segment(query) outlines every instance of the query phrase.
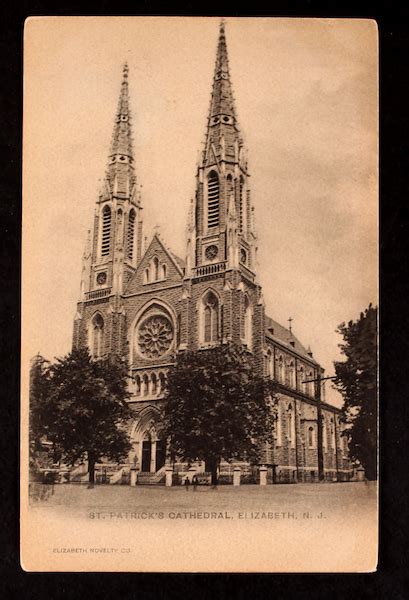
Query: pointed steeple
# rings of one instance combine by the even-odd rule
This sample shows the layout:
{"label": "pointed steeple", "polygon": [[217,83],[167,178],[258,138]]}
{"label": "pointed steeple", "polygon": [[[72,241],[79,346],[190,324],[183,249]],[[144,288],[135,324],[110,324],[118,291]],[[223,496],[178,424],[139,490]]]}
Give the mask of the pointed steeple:
{"label": "pointed steeple", "polygon": [[215,160],[235,160],[235,148],[241,146],[242,142],[239,131],[232,89],[225,32],[225,24],[222,20],[220,27],[214,75],[208,120],[206,139],[204,154],[204,163],[209,164]]}
{"label": "pointed steeple", "polygon": [[119,197],[131,197],[134,191],[136,181],[133,164],[134,160],[133,151],[131,125],[131,117],[129,105],[128,78],[128,65],[124,63],[122,80],[111,145],[106,176],[107,183],[111,194]]}
{"label": "pointed steeple", "polygon": [[122,294],[125,286],[135,271],[140,260],[142,237],[142,211],[140,191],[137,187],[134,166],[128,84],[128,65],[124,64],[122,75],[122,79],[107,167],[99,192],[94,215],[94,226],[91,237],[93,249],[88,248],[84,256],[82,296],[85,300],[95,292],[116,295]]}
{"label": "pointed steeple", "polygon": [[211,118],[220,115],[227,115],[236,118],[230,78],[228,56],[225,32],[225,22],[222,20],[220,27],[218,44],[212,94],[209,117]]}
{"label": "pointed steeple", "polygon": [[194,214],[195,224],[194,234],[196,238],[192,255],[193,269],[214,262],[216,256],[218,261],[227,265],[229,269],[241,270],[245,272],[247,278],[255,279],[255,238],[253,228],[252,211],[246,153],[238,124],[230,75],[224,20],[220,26],[205,142],[197,169],[195,208]]}
{"label": "pointed steeple", "polygon": [[117,110],[112,139],[110,158],[117,154],[124,154],[132,158],[133,158],[133,154],[131,134],[130,123],[129,96],[128,87],[128,78],[129,68],[126,62],[123,68],[123,74]]}

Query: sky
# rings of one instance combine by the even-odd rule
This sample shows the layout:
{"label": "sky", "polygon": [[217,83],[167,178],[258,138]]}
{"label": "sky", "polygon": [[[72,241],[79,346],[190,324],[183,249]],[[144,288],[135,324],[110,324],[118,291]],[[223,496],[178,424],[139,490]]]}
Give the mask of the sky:
{"label": "sky", "polygon": [[[144,234],[150,238],[156,224],[165,243],[183,259],[185,254],[185,231],[190,200],[194,195],[196,165],[204,136],[209,105],[219,27],[219,18],[141,17],[37,17],[26,20],[24,42],[23,191],[23,367],[37,351],[50,360],[71,350],[73,320],[79,295],[81,260],[99,189],[105,173],[124,63],[128,62],[136,174],[143,202]],[[378,303],[378,56],[376,23],[372,20],[255,18],[226,18],[226,35],[237,116],[249,157],[250,182],[258,239],[258,281],[262,285],[267,314],[287,327],[291,315],[293,332],[305,346],[310,345],[315,359],[332,375],[334,361],[342,359],[338,345],[343,341],[335,329],[342,321],[356,320],[369,303]],[[326,399],[340,406],[340,396],[327,384]]]}

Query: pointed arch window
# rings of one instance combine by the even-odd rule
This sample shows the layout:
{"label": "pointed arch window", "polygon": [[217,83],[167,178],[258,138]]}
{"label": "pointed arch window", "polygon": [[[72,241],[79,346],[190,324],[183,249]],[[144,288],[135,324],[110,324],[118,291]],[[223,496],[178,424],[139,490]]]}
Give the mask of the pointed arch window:
{"label": "pointed arch window", "polygon": [[300,391],[306,391],[306,384],[302,382],[306,381],[305,380],[305,375],[304,368],[302,365],[299,370],[298,377],[297,386]]}
{"label": "pointed arch window", "polygon": [[330,442],[331,448],[335,448],[333,449],[335,450],[337,446],[337,440],[335,432],[334,421],[334,419],[331,419],[331,424],[330,429],[331,433]]}
{"label": "pointed arch window", "polygon": [[137,396],[140,396],[141,394],[141,377],[138,375],[136,375],[135,380],[135,392]]}
{"label": "pointed arch window", "polygon": [[215,171],[211,171],[208,176],[208,196],[207,213],[208,228],[215,227],[219,225],[219,215],[220,211],[219,198],[219,177]]}
{"label": "pointed arch window", "polygon": [[163,280],[165,280],[167,275],[167,269],[166,264],[163,264],[161,268],[161,276]]}
{"label": "pointed arch window", "polygon": [[158,377],[159,381],[159,389],[158,393],[161,394],[163,394],[165,390],[166,384],[166,378],[164,373],[162,372],[160,372]]}
{"label": "pointed arch window", "polygon": [[111,227],[111,211],[110,207],[106,205],[103,210],[102,217],[102,225],[101,248],[101,256],[105,256],[109,255],[110,249]]}
{"label": "pointed arch window", "polygon": [[244,339],[249,349],[252,347],[252,318],[252,307],[249,299],[246,294],[244,302]]}
{"label": "pointed arch window", "polygon": [[315,395],[314,386],[314,382],[311,380],[314,378],[312,370],[307,373],[307,377],[308,383],[306,384],[307,388],[306,392],[309,396],[314,397]]}
{"label": "pointed arch window", "polygon": [[92,320],[91,329],[91,354],[94,359],[100,358],[103,353],[104,331],[104,321],[101,315],[97,313]]}
{"label": "pointed arch window", "polygon": [[280,383],[284,383],[284,363],[282,355],[281,357],[280,355],[277,361],[277,378]]}
{"label": "pointed arch window", "polygon": [[323,418],[322,425],[322,441],[323,447],[326,451],[328,448],[328,443],[327,426],[327,422],[325,418]]}
{"label": "pointed arch window", "polygon": [[123,236],[123,213],[122,209],[118,209],[117,213],[116,228],[116,243],[121,244],[122,244]]}
{"label": "pointed arch window", "polygon": [[230,194],[233,193],[234,189],[233,182],[233,178],[231,174],[228,174],[226,179],[227,183],[227,198],[230,198]]}
{"label": "pointed arch window", "polygon": [[275,423],[276,431],[276,443],[277,447],[282,445],[282,418],[281,414],[280,407],[278,407],[276,417]]}
{"label": "pointed arch window", "polygon": [[292,360],[288,365],[287,376],[288,382],[288,386],[294,388],[295,386],[295,378],[294,363]]}
{"label": "pointed arch window", "polygon": [[145,269],[144,274],[144,283],[150,283],[150,271],[149,267]]}
{"label": "pointed arch window", "polygon": [[269,378],[273,378],[273,359],[271,350],[270,347],[267,351],[267,363],[266,365],[267,369],[267,374]]}
{"label": "pointed arch window", "polygon": [[149,394],[149,378],[147,374],[144,374],[143,379],[143,395],[146,396]]}
{"label": "pointed arch window", "polygon": [[159,279],[159,259],[155,256],[153,259],[152,263],[153,265],[153,280],[156,281]]}
{"label": "pointed arch window", "polygon": [[288,408],[287,423],[287,430],[288,438],[292,447],[295,445],[295,415],[293,406],[290,404]]}
{"label": "pointed arch window", "polygon": [[131,209],[128,219],[127,242],[127,255],[128,259],[132,260],[134,253],[134,244],[135,224],[136,214],[134,210],[135,209]]}
{"label": "pointed arch window", "polygon": [[201,312],[202,312],[202,341],[206,344],[217,342],[219,335],[219,302],[216,296],[213,292],[209,291],[202,300]]}
{"label": "pointed arch window", "polygon": [[158,382],[157,377],[155,373],[153,373],[151,377],[151,393],[152,395],[156,395],[158,391]]}

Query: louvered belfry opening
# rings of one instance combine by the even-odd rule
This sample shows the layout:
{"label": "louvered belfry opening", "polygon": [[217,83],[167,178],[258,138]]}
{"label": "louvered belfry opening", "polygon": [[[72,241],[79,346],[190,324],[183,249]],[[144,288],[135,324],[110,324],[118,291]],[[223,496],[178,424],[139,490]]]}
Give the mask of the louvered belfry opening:
{"label": "louvered belfry opening", "polygon": [[213,170],[208,177],[208,228],[215,227],[219,225],[219,179],[217,174]]}
{"label": "louvered belfry opening", "polygon": [[135,217],[135,211],[132,209],[129,214],[128,226],[127,237],[127,257],[131,260],[133,259],[134,247],[134,239]]}
{"label": "louvered belfry opening", "polygon": [[102,225],[102,234],[101,251],[101,255],[104,256],[109,255],[110,249],[110,244],[111,222],[111,211],[109,206],[105,206],[103,210]]}

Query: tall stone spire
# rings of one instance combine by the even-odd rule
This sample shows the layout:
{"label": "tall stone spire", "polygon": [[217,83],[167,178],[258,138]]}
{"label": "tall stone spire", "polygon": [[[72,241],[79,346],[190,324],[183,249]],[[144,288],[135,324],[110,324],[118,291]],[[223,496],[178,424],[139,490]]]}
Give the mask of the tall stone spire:
{"label": "tall stone spire", "polygon": [[115,294],[121,294],[127,282],[135,271],[141,256],[142,228],[142,211],[140,193],[137,188],[135,175],[131,125],[131,115],[129,107],[128,74],[128,65],[124,64],[122,74],[122,79],[107,167],[100,192],[96,204],[92,237],[92,250],[90,258],[85,260],[86,266],[89,270],[89,277],[84,275],[82,288],[84,297],[88,299],[88,294],[106,289]]}
{"label": "tall stone spire", "polygon": [[131,115],[129,107],[128,76],[128,66],[126,63],[123,68],[123,73],[117,111],[114,126],[106,176],[107,183],[110,194],[122,198],[130,198],[135,190],[136,178],[134,172],[134,161],[131,126]]}
{"label": "tall stone spire", "polygon": [[214,75],[208,120],[205,149],[204,154],[204,161],[207,165],[216,158],[218,160],[233,160],[237,157],[238,149],[242,144],[238,124],[231,83],[227,47],[225,33],[225,25],[222,20],[220,27]]}
{"label": "tall stone spire", "polygon": [[221,22],[219,32],[215,66],[207,125],[205,145],[197,169],[196,197],[195,202],[195,231],[196,241],[193,267],[199,267],[216,261],[227,264],[230,268],[243,270],[247,277],[255,279],[255,236],[252,217],[252,207],[247,160],[241,135],[238,124],[231,82],[224,21]]}
{"label": "tall stone spire", "polygon": [[225,25],[222,20],[220,27],[213,86],[213,90],[211,102],[209,118],[219,115],[228,115],[236,118],[234,104],[231,86],[227,47],[225,33]]}

